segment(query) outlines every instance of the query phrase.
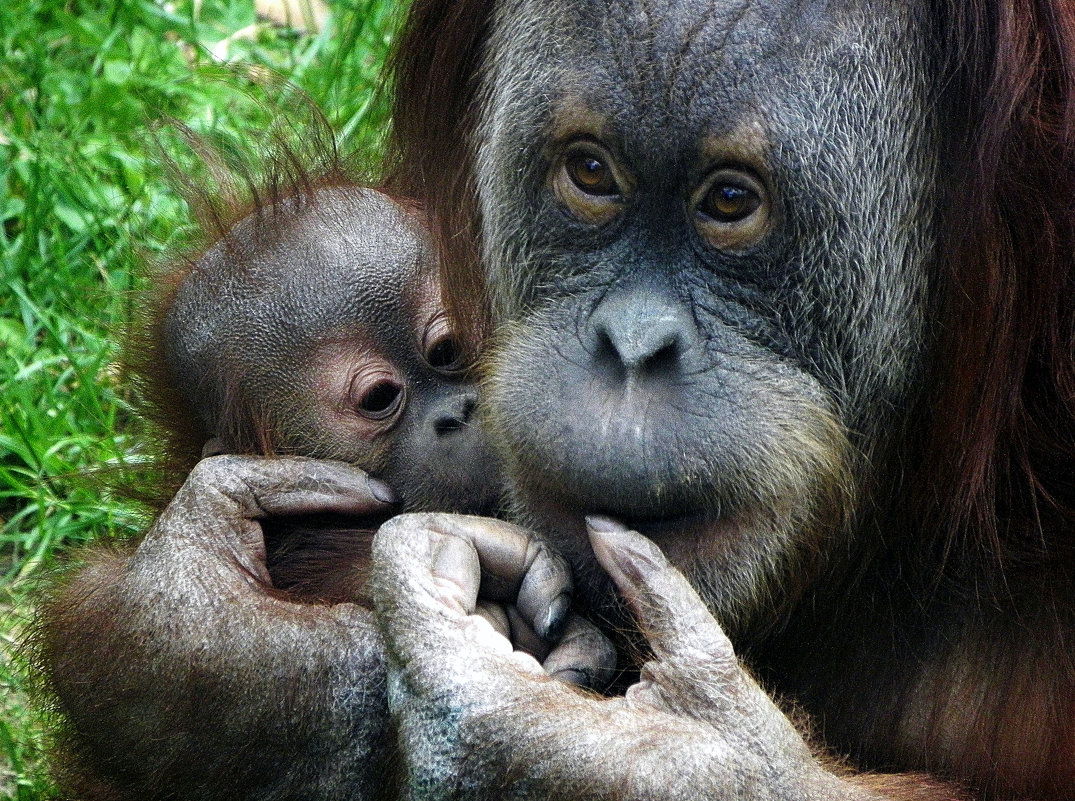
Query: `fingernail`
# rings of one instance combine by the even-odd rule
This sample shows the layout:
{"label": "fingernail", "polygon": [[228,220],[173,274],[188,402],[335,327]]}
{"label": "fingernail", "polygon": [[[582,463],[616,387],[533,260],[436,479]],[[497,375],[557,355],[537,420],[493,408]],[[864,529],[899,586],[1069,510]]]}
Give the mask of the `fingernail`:
{"label": "fingernail", "polygon": [[614,533],[628,531],[629,529],[623,524],[612,518],[600,515],[589,515],[584,518],[587,525],[591,530],[600,533]]}
{"label": "fingernail", "polygon": [[540,636],[547,641],[556,640],[561,636],[566,625],[571,602],[570,596],[562,592],[550,605],[541,627]]}
{"label": "fingernail", "polygon": [[367,476],[367,481],[368,487],[372,495],[378,500],[387,504],[396,504],[400,503],[400,498],[396,492],[386,483],[381,480]]}

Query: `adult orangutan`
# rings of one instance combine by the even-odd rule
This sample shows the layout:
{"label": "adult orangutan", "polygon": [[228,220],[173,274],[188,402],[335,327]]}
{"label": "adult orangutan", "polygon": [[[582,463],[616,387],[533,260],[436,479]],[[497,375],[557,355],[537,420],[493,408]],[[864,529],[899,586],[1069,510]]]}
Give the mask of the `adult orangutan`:
{"label": "adult orangutan", "polygon": [[[416,798],[956,798],[1019,798],[1066,799],[1075,785],[1075,513],[1075,9],[1065,0],[849,0],[845,2],[653,0],[418,0],[398,44],[395,125],[400,185],[426,199],[440,224],[445,287],[472,331],[481,332],[480,290],[487,287],[497,336],[487,358],[491,430],[508,461],[515,519],[554,543],[569,558],[581,604],[603,620],[626,625],[615,592],[635,614],[653,655],[624,697],[596,698],[546,676],[475,622],[483,566],[504,586],[529,536],[504,524],[449,516],[401,516],[383,527],[374,544],[373,588],[384,651],[371,634],[338,644],[328,624],[261,607],[256,591],[237,601],[244,631],[304,633],[257,642],[213,668],[215,716],[241,711],[253,725],[133,747],[155,758],[157,788],[208,788],[204,797],[363,797],[354,773],[379,755],[356,731],[383,711],[353,700],[369,671],[352,649],[385,656],[388,710],[405,766],[402,791]],[[162,533],[130,561],[76,576],[50,631],[68,637],[92,625],[166,644],[165,612],[189,635],[163,659],[127,649],[119,675],[95,674],[88,696],[108,703],[119,731],[190,731],[203,713],[170,704],[191,686],[175,668],[209,628],[199,614],[238,571],[195,572],[198,604],[173,591],[150,625],[132,626],[123,610],[148,611],[180,558],[162,545],[184,541],[186,554],[219,552],[186,530]],[[69,679],[103,652],[84,636],[55,672]],[[147,687],[151,661],[164,685],[139,697],[138,719],[123,707],[125,686]],[[288,699],[244,692],[244,679],[267,675]],[[254,752],[259,775],[228,783],[227,768]],[[284,717],[302,724],[303,740],[265,736]]]}

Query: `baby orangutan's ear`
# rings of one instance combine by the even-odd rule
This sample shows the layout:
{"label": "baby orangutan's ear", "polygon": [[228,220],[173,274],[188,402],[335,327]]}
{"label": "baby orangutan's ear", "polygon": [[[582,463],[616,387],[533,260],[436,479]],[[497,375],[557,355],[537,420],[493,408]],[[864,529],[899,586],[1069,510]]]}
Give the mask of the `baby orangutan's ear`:
{"label": "baby orangutan's ear", "polygon": [[210,457],[227,453],[227,450],[221,437],[211,437],[203,446],[201,454],[202,458]]}

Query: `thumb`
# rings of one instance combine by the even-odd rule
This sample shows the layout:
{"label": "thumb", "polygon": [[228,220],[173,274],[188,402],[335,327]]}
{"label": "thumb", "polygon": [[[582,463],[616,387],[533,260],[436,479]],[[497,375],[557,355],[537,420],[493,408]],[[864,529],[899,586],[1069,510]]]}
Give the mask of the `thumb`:
{"label": "thumb", "polygon": [[647,638],[656,659],[670,668],[681,667],[695,673],[700,669],[721,674],[738,668],[731,643],[695,590],[652,541],[609,518],[591,515],[587,520],[588,531],[594,552],[600,564],[607,571],[636,617],[640,628]]}
{"label": "thumb", "polygon": [[586,520],[594,553],[634,612],[656,658],[642,666],[640,681],[626,690],[627,701],[639,701],[726,729],[730,720],[736,720],[739,730],[767,748],[798,750],[804,759],[811,759],[808,749],[791,722],[737,660],[732,644],[691,585],[652,541],[608,518],[591,517]]}

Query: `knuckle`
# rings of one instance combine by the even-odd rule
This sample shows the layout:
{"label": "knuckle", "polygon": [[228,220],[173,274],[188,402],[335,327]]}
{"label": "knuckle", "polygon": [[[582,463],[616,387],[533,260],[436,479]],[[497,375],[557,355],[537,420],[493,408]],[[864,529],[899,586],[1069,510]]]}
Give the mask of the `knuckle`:
{"label": "knuckle", "polygon": [[229,474],[234,471],[234,461],[236,457],[232,455],[217,455],[200,460],[192,469],[188,477],[188,483],[207,485],[219,485],[222,476]]}
{"label": "knuckle", "polygon": [[393,572],[412,562],[420,554],[425,554],[430,546],[421,544],[428,541],[438,532],[434,513],[406,513],[394,516],[381,524],[373,540],[373,557],[375,563]]}
{"label": "knuckle", "polygon": [[231,495],[248,487],[251,479],[256,473],[256,468],[264,461],[262,458],[230,454],[208,457],[199,461],[190,472],[187,482],[198,486],[211,487]]}
{"label": "knuckle", "polygon": [[227,455],[210,457],[200,461],[193,467],[176,498],[184,497],[189,504],[201,505],[212,499],[219,499],[213,503],[221,501],[237,502],[237,491],[242,485],[241,457]]}
{"label": "knuckle", "polygon": [[412,533],[418,531],[438,531],[438,520],[442,515],[438,513],[420,512],[408,512],[391,517],[380,526],[379,532],[387,536],[378,538],[390,544],[402,537],[407,537]]}

